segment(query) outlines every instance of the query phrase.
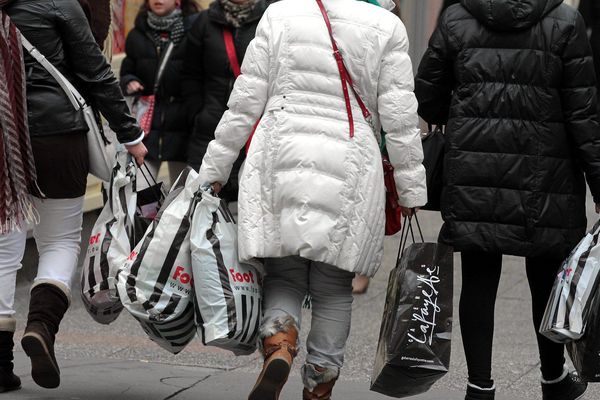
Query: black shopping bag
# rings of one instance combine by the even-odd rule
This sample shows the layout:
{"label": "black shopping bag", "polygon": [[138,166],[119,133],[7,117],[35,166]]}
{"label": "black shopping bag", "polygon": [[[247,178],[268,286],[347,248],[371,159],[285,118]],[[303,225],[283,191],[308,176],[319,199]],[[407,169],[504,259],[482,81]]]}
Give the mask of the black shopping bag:
{"label": "black shopping bag", "polygon": [[567,343],[567,350],[575,368],[581,378],[588,382],[600,382],[600,294],[598,288],[596,288],[591,305],[590,311],[586,326],[584,335],[581,339]]}
{"label": "black shopping bag", "polygon": [[393,397],[401,398],[416,395],[427,391],[434,383],[448,372],[451,348],[453,297],[453,251],[451,247],[436,243],[414,243],[404,249],[407,237],[412,228],[410,219],[407,223],[405,218],[403,233],[401,256],[396,267],[390,275],[383,318],[371,385],[371,390]]}
{"label": "black shopping bag", "polygon": [[[166,198],[165,189],[162,182],[157,182],[155,178],[147,166],[143,165],[140,169],[144,178],[148,184],[147,188],[137,192],[137,197],[136,212],[134,218],[134,242],[132,248],[144,237],[147,229],[153,222]],[[144,166],[146,170],[144,173]]]}

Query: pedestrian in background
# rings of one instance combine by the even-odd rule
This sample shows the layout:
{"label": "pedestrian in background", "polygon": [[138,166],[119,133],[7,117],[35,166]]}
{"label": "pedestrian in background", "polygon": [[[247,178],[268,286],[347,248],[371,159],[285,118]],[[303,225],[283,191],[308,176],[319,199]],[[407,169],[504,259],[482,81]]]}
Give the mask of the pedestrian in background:
{"label": "pedestrian in background", "polygon": [[[32,152],[17,152],[13,146],[3,158],[0,179],[3,194],[0,198],[0,319],[0,392],[20,388],[20,379],[13,374],[13,336],[16,325],[14,303],[17,272],[24,254],[27,232],[26,220],[16,220],[11,217],[20,204],[33,204],[37,210],[39,222],[32,228],[39,254],[38,271],[32,287],[27,325],[21,343],[32,364],[32,379],[44,388],[56,388],[60,382],[60,374],[54,353],[54,341],[61,321],[71,301],[71,289],[79,255],[84,196],[89,165],[86,134],[88,127],[81,112],[76,112],[63,90],[50,74],[28,54],[21,59],[16,31],[7,28],[6,14],[29,41],[83,93],[108,121],[118,138],[139,163],[143,163],[146,150],[141,142],[143,133],[129,112],[117,81],[93,36],[85,15],[77,0],[55,0],[51,2],[37,2],[26,0],[0,0],[2,23],[0,64],[8,65],[7,60],[18,66],[10,75],[0,77],[7,84],[22,83],[26,76],[26,99],[14,95],[21,87],[0,90],[1,104],[14,106],[12,113],[1,108],[2,133],[14,147],[16,137],[11,132],[29,133]],[[18,190],[25,182],[20,170],[30,177],[36,173],[39,190],[31,190],[16,201],[7,201],[6,191]],[[11,96],[14,101],[8,104],[5,95]],[[6,58],[5,49],[11,49],[10,57]],[[26,143],[24,136],[19,136],[19,142]]]}
{"label": "pedestrian in background", "polygon": [[[190,129],[183,97],[181,76],[183,68],[183,60],[187,51],[185,36],[197,16],[197,6],[193,0],[146,0],[137,16],[134,29],[129,32],[126,42],[126,56],[120,68],[120,80],[122,89],[127,95],[140,96],[155,95],[151,127],[144,142],[148,150],[146,164],[153,176],[157,177],[162,161],[168,162],[171,185],[186,166]],[[166,64],[158,86],[156,86],[157,73],[170,42],[175,45]],[[145,179],[138,179],[138,189],[149,186]]]}
{"label": "pedestrian in background", "polygon": [[[231,32],[238,64],[243,62],[248,45],[255,35],[257,25],[268,5],[265,0],[215,0],[208,9],[202,12],[190,32],[183,73],[183,86],[188,108],[188,117],[193,128],[189,145],[188,164],[197,170],[205,154],[209,142],[214,139],[216,126],[226,110],[229,96],[236,78],[227,51],[224,36],[224,30]],[[238,171],[244,159],[243,150],[234,165],[229,183],[222,191],[221,197],[231,202],[236,202],[238,195]]]}
{"label": "pedestrian in background", "polygon": [[584,22],[577,11],[558,0],[538,0],[523,2],[492,0],[462,0],[461,5],[450,6],[442,16],[419,68],[416,80],[416,94],[419,101],[419,113],[428,123],[445,125],[446,148],[441,209],[444,224],[439,239],[462,253],[462,290],[460,304],[460,323],[469,376],[466,400],[494,399],[495,388],[491,373],[494,308],[502,267],[502,255],[524,256],[532,297],[533,319],[540,354],[543,400],[578,400],[588,386],[566,368],[563,347],[538,334],[540,325],[555,278],[562,262],[586,232],[586,177],[595,202],[600,203],[600,132],[596,111],[596,79]]}
{"label": "pedestrian in background", "polygon": [[240,182],[239,207],[239,254],[242,261],[258,258],[264,260],[264,315],[260,333],[260,343],[265,360],[262,372],[249,396],[251,400],[274,400],[278,398],[297,352],[302,303],[308,293],[312,299],[312,323],[306,346],[308,354],[302,370],[304,400],[329,399],[343,363],[346,343],[350,329],[352,306],[352,282],[355,272],[370,277],[379,269],[383,252],[385,195],[381,155],[378,142],[380,129],[386,130],[387,148],[394,168],[399,201],[406,215],[427,202],[421,143],[406,30],[399,18],[384,9],[365,2],[324,0],[324,6],[331,19],[333,33],[355,87],[373,116],[373,126],[367,121],[352,92],[345,99],[341,75],[325,21],[315,0],[284,0],[269,6],[258,27],[256,37],[250,45],[225,113],[216,130],[215,140],[210,142],[200,169],[200,180],[213,184],[216,192],[228,181],[231,169],[248,139],[256,120],[260,121],[251,142]]}

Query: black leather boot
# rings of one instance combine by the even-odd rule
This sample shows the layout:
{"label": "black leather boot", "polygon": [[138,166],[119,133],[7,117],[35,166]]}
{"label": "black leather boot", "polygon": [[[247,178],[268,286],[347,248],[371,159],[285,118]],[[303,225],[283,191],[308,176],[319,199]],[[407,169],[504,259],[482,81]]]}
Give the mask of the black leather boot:
{"label": "black leather boot", "polygon": [[36,286],[32,289],[27,326],[21,342],[24,351],[31,360],[32,366],[32,379],[40,386],[46,388],[57,388],[60,384],[60,371],[54,353],[55,336],[58,331],[60,323],[69,305],[69,300],[64,291],[51,284],[44,283]]}
{"label": "black leather boot", "polygon": [[18,376],[13,373],[14,366],[13,363],[13,350],[14,344],[13,340],[14,332],[10,331],[0,331],[0,393],[21,389],[21,382]]}

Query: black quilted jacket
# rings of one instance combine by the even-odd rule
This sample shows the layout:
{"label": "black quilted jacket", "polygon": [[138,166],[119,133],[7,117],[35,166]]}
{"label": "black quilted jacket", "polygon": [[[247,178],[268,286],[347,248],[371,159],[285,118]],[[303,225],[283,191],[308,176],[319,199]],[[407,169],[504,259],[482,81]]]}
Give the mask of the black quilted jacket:
{"label": "black quilted jacket", "polygon": [[419,68],[416,80],[416,94],[420,104],[419,113],[428,123],[447,124],[447,141],[442,199],[442,216],[445,223],[439,238],[444,242],[453,245],[457,251],[482,251],[525,256],[564,257],[582,237],[586,228],[585,204],[586,194],[584,174],[596,202],[600,202],[600,131],[596,114],[596,80],[591,52],[583,20],[578,13],[558,0],[462,0],[460,4],[450,6],[442,16]]}
{"label": "black quilted jacket", "polygon": [[[129,111],[117,81],[109,65],[95,41],[83,10],[77,0],[16,0],[4,9],[26,38],[57,68],[73,83],[87,100],[104,115],[110,126],[117,134],[119,141],[124,143],[134,141],[141,135],[141,131],[134,118],[130,116]],[[76,112],[61,88],[48,72],[26,52],[25,57],[25,65],[27,77],[27,94],[29,130],[32,136],[38,136],[87,132],[87,126],[82,113]]]}
{"label": "black quilted jacket", "polygon": [[[214,131],[227,108],[227,104],[235,79],[226,51],[223,35],[224,26],[229,28],[232,32],[238,60],[241,66],[247,47],[254,37],[258,23],[267,7],[273,1],[258,0],[251,15],[240,28],[235,29],[226,20],[223,9],[218,1],[213,2],[208,10],[202,11],[188,34],[188,47],[184,63],[182,80],[184,96],[188,105],[188,118],[192,119],[193,128],[189,145],[188,163],[196,169],[200,166],[210,141],[214,139]],[[242,152],[233,169],[229,181],[220,195],[227,200],[237,201],[238,183],[238,171],[245,156]]]}

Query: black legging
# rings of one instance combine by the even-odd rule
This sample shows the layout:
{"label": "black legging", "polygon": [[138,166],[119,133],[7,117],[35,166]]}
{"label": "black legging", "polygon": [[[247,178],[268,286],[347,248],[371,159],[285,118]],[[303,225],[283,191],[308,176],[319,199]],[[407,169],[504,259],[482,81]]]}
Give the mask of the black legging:
{"label": "black legging", "polygon": [[[468,369],[469,382],[480,387],[491,387],[493,383],[491,376],[492,351],[494,324],[494,310],[502,266],[502,254],[496,254],[480,252],[463,252],[461,256],[462,260],[462,289],[460,301],[460,322],[461,330]],[[564,346],[553,342],[539,334],[539,329],[556,275],[563,260],[540,258],[526,258],[526,270],[532,298],[533,321],[536,333],[541,363],[541,368],[544,379],[551,380],[558,378],[562,374],[565,361],[564,354]]]}

